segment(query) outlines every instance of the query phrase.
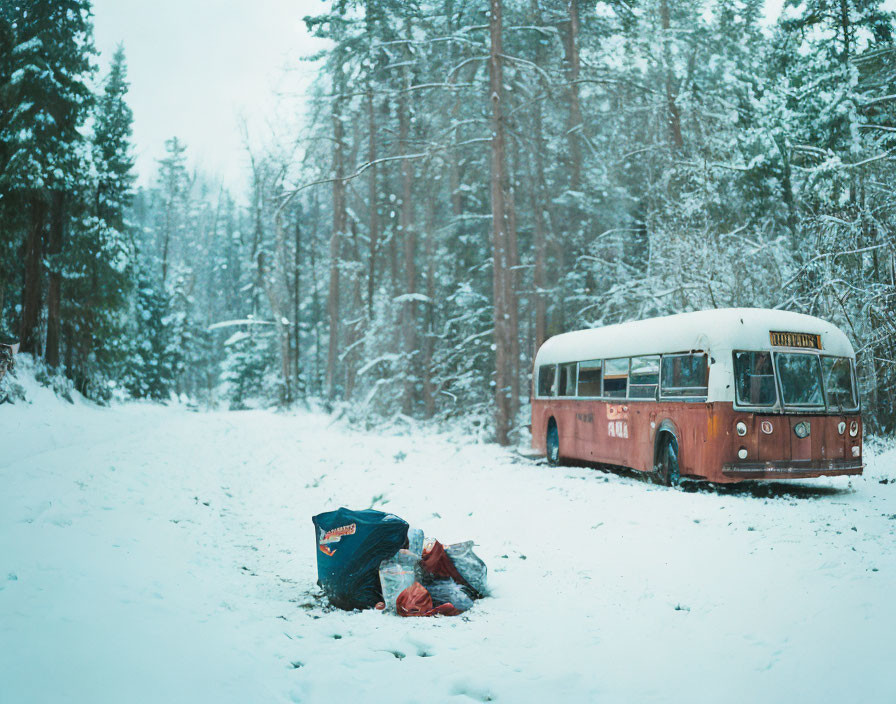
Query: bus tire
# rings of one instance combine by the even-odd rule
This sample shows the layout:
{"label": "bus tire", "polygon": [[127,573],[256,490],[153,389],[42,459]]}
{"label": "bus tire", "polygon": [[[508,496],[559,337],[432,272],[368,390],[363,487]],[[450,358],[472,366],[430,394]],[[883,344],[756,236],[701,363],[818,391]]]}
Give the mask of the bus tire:
{"label": "bus tire", "polygon": [[560,463],[560,450],[559,431],[556,422],[553,418],[549,418],[546,436],[546,451],[547,461],[550,466],[558,466]]}
{"label": "bus tire", "polygon": [[679,451],[677,439],[671,433],[663,433],[663,437],[659,445],[655,466],[655,475],[659,483],[665,486],[677,486],[680,481]]}

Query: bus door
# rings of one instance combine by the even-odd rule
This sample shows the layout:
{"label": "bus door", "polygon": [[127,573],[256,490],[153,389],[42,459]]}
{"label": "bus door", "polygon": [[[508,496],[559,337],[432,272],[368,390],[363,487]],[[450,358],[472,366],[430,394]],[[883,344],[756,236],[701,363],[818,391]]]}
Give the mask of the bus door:
{"label": "bus door", "polygon": [[629,358],[607,359],[604,364],[603,394],[607,399],[599,430],[598,449],[605,461],[618,464],[626,464],[631,453],[629,406],[628,396],[629,374]]}
{"label": "bus door", "polygon": [[602,382],[603,360],[591,360],[578,363],[578,375],[577,394],[580,401],[577,405],[577,409],[575,422],[577,450],[581,458],[588,460],[595,460],[598,456],[596,450],[599,442],[598,431],[601,418],[602,403],[596,399],[602,395]]}

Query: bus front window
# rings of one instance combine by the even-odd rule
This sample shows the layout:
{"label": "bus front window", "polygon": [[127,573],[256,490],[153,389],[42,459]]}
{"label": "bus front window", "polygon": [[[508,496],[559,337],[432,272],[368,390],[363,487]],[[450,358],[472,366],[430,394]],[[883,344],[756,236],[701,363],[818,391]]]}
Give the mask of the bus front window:
{"label": "bus front window", "polygon": [[734,352],[734,361],[735,383],[737,400],[740,405],[753,406],[770,406],[774,405],[776,398],[774,375],[770,352]]}
{"label": "bus front window", "polygon": [[818,356],[813,354],[799,353],[777,353],[776,358],[778,375],[780,380],[784,404],[791,406],[824,406],[824,401],[821,368]]}
{"label": "bus front window", "polygon": [[825,356],[821,358],[824,375],[824,382],[827,402],[830,407],[851,410],[856,408],[857,404],[854,389],[852,370],[849,358]]}

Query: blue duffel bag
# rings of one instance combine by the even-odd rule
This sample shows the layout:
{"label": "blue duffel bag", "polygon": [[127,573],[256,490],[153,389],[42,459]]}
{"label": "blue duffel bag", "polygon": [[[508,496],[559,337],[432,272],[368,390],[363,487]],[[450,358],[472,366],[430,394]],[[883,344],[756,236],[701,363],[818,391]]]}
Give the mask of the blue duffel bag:
{"label": "blue duffel bag", "polygon": [[407,543],[408,523],[397,516],[370,509],[358,511],[343,508],[313,516],[317,542],[318,582],[330,602],[336,607],[348,610],[374,607],[382,598],[378,569],[384,559],[391,557]]}

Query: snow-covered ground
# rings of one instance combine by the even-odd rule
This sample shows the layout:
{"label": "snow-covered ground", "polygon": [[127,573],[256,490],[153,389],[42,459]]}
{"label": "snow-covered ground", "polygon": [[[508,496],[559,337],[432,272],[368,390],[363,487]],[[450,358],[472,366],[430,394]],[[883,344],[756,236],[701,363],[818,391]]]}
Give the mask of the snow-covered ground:
{"label": "snow-covered ground", "polygon": [[[355,430],[318,413],[198,413],[146,404],[100,408],[78,401],[72,406],[33,384],[27,385],[32,404],[0,405],[0,701],[7,702],[598,702],[885,702],[896,695],[892,666],[896,608],[896,449],[869,456],[866,476],[746,489],[689,492],[652,486],[629,476],[585,468],[552,469],[496,447],[420,431],[400,436]],[[461,618],[403,619],[378,612],[348,613],[324,609],[317,597],[312,514],[340,506],[386,508],[448,543],[472,538],[487,565],[493,594]]]}

